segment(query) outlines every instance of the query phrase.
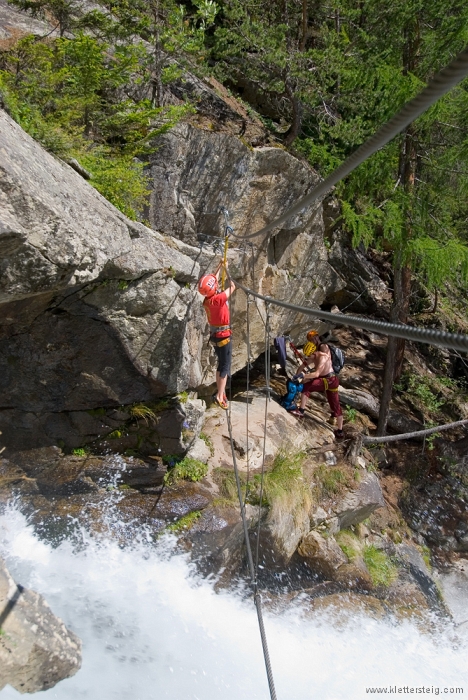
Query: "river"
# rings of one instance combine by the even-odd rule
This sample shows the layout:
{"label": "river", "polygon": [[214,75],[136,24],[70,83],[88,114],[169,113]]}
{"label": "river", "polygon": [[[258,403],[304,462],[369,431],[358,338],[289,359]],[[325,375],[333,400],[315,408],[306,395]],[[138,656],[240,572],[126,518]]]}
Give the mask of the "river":
{"label": "river", "polygon": [[[212,582],[200,578],[185,556],[174,552],[173,541],[168,537],[155,545],[143,530],[131,547],[100,541],[84,530],[55,547],[39,539],[31,525],[15,507],[9,507],[0,516],[0,551],[16,581],[43,594],[51,607],[83,641],[83,668],[72,678],[41,694],[41,698],[65,700],[212,700],[269,699],[269,695],[254,605],[239,592],[215,593]],[[463,688],[468,695],[467,659],[468,631],[448,625],[428,634],[409,621],[396,623],[358,616],[345,623],[338,617],[322,614],[309,618],[299,605],[282,615],[265,614],[265,623],[278,700],[349,700],[369,697],[368,687],[406,688],[420,690],[416,694],[444,695],[444,689]],[[21,697],[9,686],[0,692],[2,700]]]}

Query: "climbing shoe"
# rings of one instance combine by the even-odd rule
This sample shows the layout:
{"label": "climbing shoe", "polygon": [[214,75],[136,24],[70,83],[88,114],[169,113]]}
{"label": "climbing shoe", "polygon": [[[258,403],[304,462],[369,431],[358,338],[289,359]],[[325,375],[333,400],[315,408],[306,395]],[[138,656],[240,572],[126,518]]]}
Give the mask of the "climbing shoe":
{"label": "climbing shoe", "polygon": [[344,440],[345,437],[344,432],[343,430],[335,430],[334,432],[335,438],[337,441]]}
{"label": "climbing shoe", "polygon": [[297,417],[302,418],[304,417],[304,410],[302,410],[298,408],[290,410],[287,412],[292,415]]}
{"label": "climbing shoe", "polygon": [[227,410],[228,408],[228,403],[226,397],[224,396],[222,401],[219,401],[216,397],[214,400],[215,404],[220,407],[224,410]]}

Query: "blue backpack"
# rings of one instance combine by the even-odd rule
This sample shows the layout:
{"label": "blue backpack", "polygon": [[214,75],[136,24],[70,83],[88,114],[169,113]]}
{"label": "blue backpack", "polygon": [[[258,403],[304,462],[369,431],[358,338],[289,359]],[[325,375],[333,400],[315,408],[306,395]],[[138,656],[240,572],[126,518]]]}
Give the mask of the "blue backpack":
{"label": "blue backpack", "polygon": [[302,383],[295,381],[291,379],[287,379],[286,385],[287,393],[282,397],[280,401],[280,405],[287,410],[290,410],[296,407],[295,400],[296,395],[302,393],[303,387]]}

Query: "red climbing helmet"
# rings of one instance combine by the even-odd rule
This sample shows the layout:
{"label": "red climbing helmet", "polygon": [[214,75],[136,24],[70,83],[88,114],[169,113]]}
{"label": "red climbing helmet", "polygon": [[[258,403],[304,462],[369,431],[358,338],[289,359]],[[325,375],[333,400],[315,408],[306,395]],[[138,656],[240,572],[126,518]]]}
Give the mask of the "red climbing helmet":
{"label": "red climbing helmet", "polygon": [[216,292],[218,285],[217,278],[212,274],[207,274],[200,278],[198,285],[198,290],[203,296],[207,297],[211,297]]}

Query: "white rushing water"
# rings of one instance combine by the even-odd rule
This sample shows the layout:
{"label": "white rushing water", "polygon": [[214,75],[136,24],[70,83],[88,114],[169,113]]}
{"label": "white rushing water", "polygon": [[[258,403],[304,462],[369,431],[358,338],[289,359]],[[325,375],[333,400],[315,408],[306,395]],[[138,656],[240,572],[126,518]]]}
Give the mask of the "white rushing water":
{"label": "white rushing water", "polygon": [[[156,548],[153,543],[137,542],[132,549],[122,549],[115,542],[100,543],[84,533],[81,548],[67,541],[54,548],[40,541],[21,513],[12,508],[0,516],[0,551],[16,581],[43,594],[51,607],[83,641],[83,664],[79,673],[41,694],[41,698],[107,700],[212,700],[269,699],[268,690],[254,605],[233,592],[216,594],[209,582],[199,579],[184,556],[171,554],[169,543]],[[451,628],[436,634],[425,634],[408,621],[398,624],[360,617],[339,628],[326,616],[304,618],[299,608],[279,616],[264,615],[278,700],[344,700],[369,697],[366,687],[389,686],[429,688],[433,697],[438,689],[463,687],[465,697],[468,693],[467,662],[467,640]],[[2,700],[23,697],[9,686],[0,692]]]}

